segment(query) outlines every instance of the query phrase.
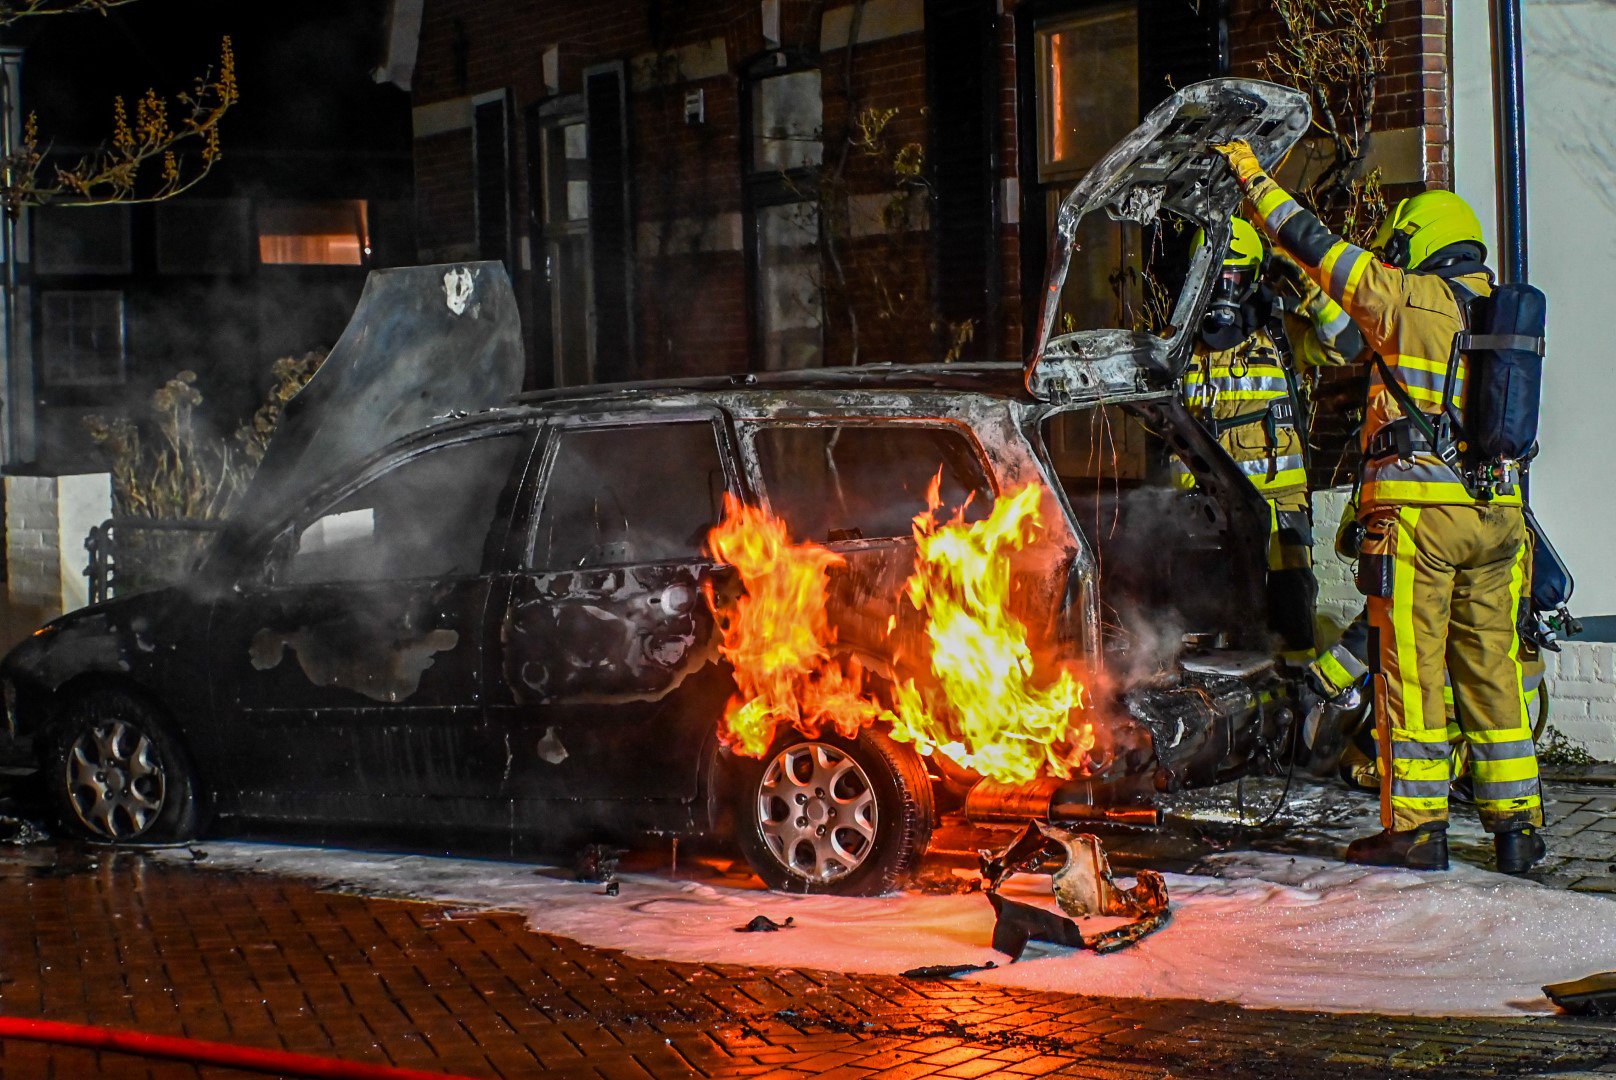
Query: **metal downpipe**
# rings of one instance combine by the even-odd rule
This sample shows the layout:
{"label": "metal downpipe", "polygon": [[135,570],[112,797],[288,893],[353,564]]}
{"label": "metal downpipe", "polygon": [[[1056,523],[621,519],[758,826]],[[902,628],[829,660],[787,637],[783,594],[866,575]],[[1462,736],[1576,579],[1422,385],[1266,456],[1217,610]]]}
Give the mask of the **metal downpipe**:
{"label": "metal downpipe", "polygon": [[1520,0],[1492,0],[1496,144],[1498,148],[1500,247],[1498,268],[1502,281],[1525,283],[1528,279],[1526,118],[1524,95],[1524,71]]}

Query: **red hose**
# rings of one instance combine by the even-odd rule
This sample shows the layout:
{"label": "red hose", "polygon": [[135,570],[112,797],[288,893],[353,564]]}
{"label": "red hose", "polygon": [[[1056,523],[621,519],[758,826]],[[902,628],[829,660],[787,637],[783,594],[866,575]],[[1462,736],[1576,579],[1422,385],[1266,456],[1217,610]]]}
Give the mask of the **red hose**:
{"label": "red hose", "polygon": [[0,1017],[0,1037],[73,1046],[265,1073],[330,1080],[468,1080],[472,1078],[445,1073],[353,1062],[298,1053],[101,1027],[13,1017]]}

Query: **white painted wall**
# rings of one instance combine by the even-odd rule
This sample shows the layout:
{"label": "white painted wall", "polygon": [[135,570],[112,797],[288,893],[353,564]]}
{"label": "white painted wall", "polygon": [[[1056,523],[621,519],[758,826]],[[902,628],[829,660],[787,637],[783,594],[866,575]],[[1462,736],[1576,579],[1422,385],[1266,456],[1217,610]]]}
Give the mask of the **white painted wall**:
{"label": "white painted wall", "polygon": [[90,529],[106,520],[112,513],[110,473],[55,476],[6,476],[7,597],[12,604],[39,609],[47,618],[88,604],[87,551],[84,545]]}
{"label": "white painted wall", "polygon": [[[1532,472],[1534,508],[1578,580],[1574,609],[1583,616],[1616,614],[1616,484],[1616,306],[1611,269],[1616,259],[1616,3],[1611,0],[1523,0],[1528,144],[1528,235],[1531,280],[1549,296],[1549,341],[1541,435],[1542,453]],[[1495,251],[1496,213],[1489,5],[1482,0],[1453,0],[1455,187],[1480,213]]]}

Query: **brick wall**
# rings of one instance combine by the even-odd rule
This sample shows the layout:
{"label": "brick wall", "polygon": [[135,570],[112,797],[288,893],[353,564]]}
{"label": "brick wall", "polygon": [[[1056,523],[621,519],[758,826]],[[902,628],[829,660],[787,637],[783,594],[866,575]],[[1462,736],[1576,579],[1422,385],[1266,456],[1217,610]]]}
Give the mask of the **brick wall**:
{"label": "brick wall", "polygon": [[1569,741],[1600,761],[1616,761],[1616,642],[1564,642],[1562,652],[1544,654],[1548,664],[1546,676],[1550,699],[1549,724]]}
{"label": "brick wall", "polygon": [[[750,355],[746,267],[735,217],[743,212],[739,66],[765,51],[761,5],[755,0],[646,5],[632,0],[561,0],[536,6],[523,0],[428,0],[423,25],[414,101],[421,107],[509,87],[513,112],[514,213],[519,233],[528,213],[522,109],[549,96],[542,57],[556,48],[560,93],[577,93],[587,65],[661,55],[668,78],[635,86],[629,108],[636,232],[635,301],[641,369],[649,376],[744,369]],[[860,359],[911,358],[937,348],[929,301],[930,239],[921,229],[848,241],[845,290],[833,275],[827,282],[826,359],[841,363],[852,355],[848,300],[858,316]],[[1447,0],[1389,0],[1386,33],[1391,52],[1375,113],[1376,129],[1424,132],[1425,182],[1446,183],[1450,169],[1446,69]],[[845,50],[828,49],[822,58],[826,158],[835,160],[849,114],[848,87],[856,108],[896,108],[887,138],[894,145],[927,142],[924,34],[915,33],[858,44],[850,85],[845,79]],[[997,172],[1000,178],[998,355],[1019,360],[1024,349],[1024,290],[1039,283],[1022,281],[1016,53],[1016,0],[1002,0],[996,22],[998,58]],[[419,232],[428,258],[463,258],[473,246],[470,131],[455,130],[416,140]],[[1278,26],[1268,0],[1231,0],[1229,23],[1233,73],[1257,76]],[[784,47],[818,48],[823,17],[841,5],[781,0],[779,24]],[[847,194],[870,201],[893,188],[855,151],[846,168]],[[725,71],[680,72],[679,56],[721,42]],[[693,126],[683,123],[684,92],[702,90],[707,122]],[[1343,403],[1354,401],[1363,372],[1350,371],[1331,378],[1331,388]],[[1320,430],[1325,442],[1340,441],[1350,420]],[[866,12],[898,0],[870,0]],[[1331,459],[1318,479],[1337,470]]]}
{"label": "brick wall", "polygon": [[[1388,0],[1383,34],[1389,51],[1385,74],[1378,90],[1372,128],[1379,131],[1423,127],[1425,134],[1427,185],[1447,185],[1451,174],[1451,135],[1446,97],[1448,89],[1448,0]],[[1268,0],[1231,0],[1229,22],[1231,73],[1254,77],[1267,77],[1261,64],[1282,27]]]}
{"label": "brick wall", "polygon": [[[586,66],[612,60],[644,61],[660,56],[655,78],[643,72],[633,80],[628,112],[636,245],[634,279],[639,374],[651,377],[745,370],[750,353],[746,261],[742,250],[741,65],[766,50],[761,5],[754,0],[723,0],[683,5],[563,0],[538,6],[513,0],[429,0],[424,17],[414,95],[417,108],[508,88],[516,120],[528,105],[550,97],[541,57],[557,48],[559,94],[578,93]],[[827,280],[826,362],[845,362],[853,355],[848,303],[857,314],[860,359],[914,358],[917,335],[930,355],[929,240],[924,231],[907,229],[883,236],[856,229],[840,253],[847,284]],[[851,74],[843,47],[827,50],[822,60],[826,163],[832,168],[841,156],[850,117],[865,109],[897,109],[885,135],[890,147],[926,143],[924,35],[911,33],[856,43]],[[474,217],[470,131],[457,130],[416,139],[416,162],[421,244],[428,258],[459,258],[471,252]],[[823,16],[834,16],[838,5],[782,0],[779,21],[780,46],[789,49],[818,49]],[[869,218],[871,202],[896,194],[895,184],[861,153],[846,152],[845,192]],[[513,123],[514,213],[519,226],[528,220],[525,131]],[[685,72],[680,59],[693,49],[708,57],[713,41],[719,41],[726,70]],[[705,123],[684,122],[684,94],[690,89],[704,94]],[[872,24],[883,12],[873,2],[864,9]]]}

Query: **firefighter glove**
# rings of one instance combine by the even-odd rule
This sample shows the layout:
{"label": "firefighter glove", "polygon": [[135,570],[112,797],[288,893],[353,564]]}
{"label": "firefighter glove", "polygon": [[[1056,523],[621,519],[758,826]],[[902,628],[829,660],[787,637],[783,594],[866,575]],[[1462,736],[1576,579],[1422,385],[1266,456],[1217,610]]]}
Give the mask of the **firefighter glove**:
{"label": "firefighter glove", "polygon": [[1249,186],[1253,179],[1263,174],[1264,170],[1248,142],[1242,139],[1235,139],[1228,143],[1214,144],[1212,148],[1224,157],[1242,188]]}

